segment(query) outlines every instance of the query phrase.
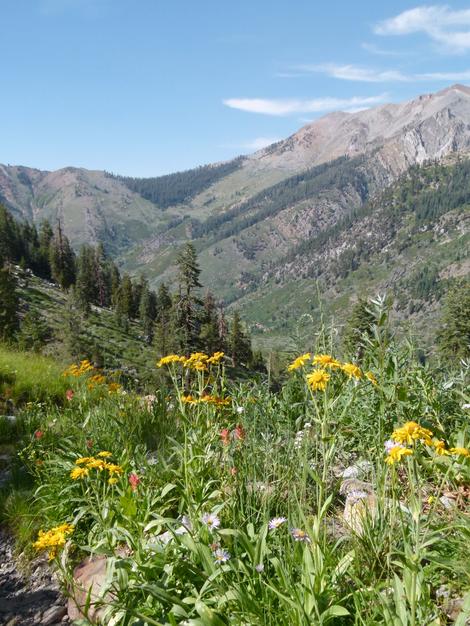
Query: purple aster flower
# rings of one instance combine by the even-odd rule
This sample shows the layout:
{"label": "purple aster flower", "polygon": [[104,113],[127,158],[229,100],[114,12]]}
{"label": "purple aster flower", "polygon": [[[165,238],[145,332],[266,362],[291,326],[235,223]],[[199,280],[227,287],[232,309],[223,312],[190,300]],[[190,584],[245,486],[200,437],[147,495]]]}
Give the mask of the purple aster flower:
{"label": "purple aster flower", "polygon": [[202,516],[201,520],[211,531],[220,527],[220,519],[214,514],[210,513],[206,513]]}
{"label": "purple aster flower", "polygon": [[217,563],[223,563],[227,562],[230,558],[230,553],[220,548],[217,548],[213,553],[214,558]]}
{"label": "purple aster flower", "polygon": [[274,530],[278,529],[281,525],[287,521],[288,520],[284,517],[275,517],[269,521],[268,526],[269,530]]}

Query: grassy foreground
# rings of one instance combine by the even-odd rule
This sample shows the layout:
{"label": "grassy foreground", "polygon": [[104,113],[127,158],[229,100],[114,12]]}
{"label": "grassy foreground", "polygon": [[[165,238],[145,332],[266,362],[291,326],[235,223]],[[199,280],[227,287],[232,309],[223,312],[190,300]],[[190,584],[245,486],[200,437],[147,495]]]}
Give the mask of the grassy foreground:
{"label": "grassy foreground", "polygon": [[[293,361],[282,389],[273,393],[263,382],[232,384],[225,377],[223,356],[195,354],[189,360],[173,355],[159,363],[168,373],[168,387],[145,397],[124,390],[85,363],[69,368],[66,375],[50,374],[51,390],[63,386],[61,403],[31,398],[18,415],[18,465],[13,483],[2,494],[3,516],[17,533],[20,543],[31,551],[47,551],[65,583],[70,582],[74,566],[88,555],[105,554],[108,558],[106,589],[102,591],[103,621],[109,624],[271,625],[352,624],[421,625],[454,623],[463,626],[470,615],[470,562],[468,558],[470,473],[469,393],[464,369],[455,373],[433,372],[414,360],[411,347],[396,348],[379,332],[359,366],[332,358],[324,344]],[[7,354],[2,352],[1,371]]]}

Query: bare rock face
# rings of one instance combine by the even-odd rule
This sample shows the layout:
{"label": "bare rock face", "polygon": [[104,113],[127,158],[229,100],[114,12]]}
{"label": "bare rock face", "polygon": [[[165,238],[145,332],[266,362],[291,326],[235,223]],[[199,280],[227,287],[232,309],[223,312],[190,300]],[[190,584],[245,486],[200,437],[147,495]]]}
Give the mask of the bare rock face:
{"label": "bare rock face", "polygon": [[351,531],[359,535],[362,535],[368,519],[373,520],[377,513],[377,497],[371,484],[362,481],[355,478],[347,478],[341,483],[340,493],[346,496],[346,500],[343,515],[343,524]]}
{"label": "bare rock face", "polygon": [[97,556],[83,561],[74,571],[74,579],[73,586],[70,590],[70,596],[68,602],[68,615],[70,620],[77,620],[85,617],[92,623],[99,623],[102,612],[101,606],[104,601],[111,599],[111,595],[108,591],[103,596],[102,592],[105,586],[107,571],[107,562],[108,560],[106,556]]}

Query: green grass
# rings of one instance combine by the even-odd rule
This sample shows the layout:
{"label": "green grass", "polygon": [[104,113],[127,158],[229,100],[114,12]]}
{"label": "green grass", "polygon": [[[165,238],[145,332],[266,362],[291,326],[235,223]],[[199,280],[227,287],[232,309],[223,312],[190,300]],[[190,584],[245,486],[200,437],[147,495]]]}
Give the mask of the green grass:
{"label": "green grass", "polygon": [[[381,322],[369,343],[357,381],[340,368],[327,369],[326,389],[309,389],[305,376],[318,368],[309,358],[303,367],[282,376],[279,391],[270,390],[266,380],[248,380],[239,385],[226,380],[223,369],[214,366],[209,376],[193,371],[191,377],[183,376],[179,364],[168,367],[168,386],[154,388],[155,402],[150,408],[136,392],[109,394],[104,385],[89,391],[87,376],[70,379],[76,395],[64,406],[36,403],[25,408],[18,446],[23,471],[34,484],[34,494],[28,484],[13,486],[4,500],[4,517],[16,527],[20,542],[33,542],[40,527],[46,531],[65,523],[75,526],[53,562],[62,580],[69,580],[76,563],[89,554],[106,554],[109,559],[109,581],[115,596],[104,604],[105,622],[126,625],[163,625],[308,626],[312,624],[410,626],[447,624],[444,589],[449,598],[466,598],[470,589],[470,570],[467,556],[470,527],[465,496],[470,488],[470,456],[461,456],[452,448],[470,446],[467,404],[470,399],[467,371],[436,371],[415,361],[413,347],[392,343],[385,318]],[[415,421],[433,433],[406,444],[411,454],[388,466],[384,445],[396,428]],[[304,347],[319,353],[330,351],[331,337],[325,331]],[[184,403],[181,396],[189,393],[198,400],[208,394],[229,399],[227,404]],[[354,466],[361,484],[349,486],[340,477],[346,467]],[[443,493],[455,503],[448,509],[439,501]],[[276,517],[287,518],[274,530],[267,525]],[[377,386],[363,375],[369,369],[377,376]],[[447,454],[438,455],[437,441],[443,440]],[[126,553],[117,557],[116,546],[126,546]],[[207,521],[208,513],[216,518],[213,528]],[[185,523],[190,532],[181,532],[181,516]],[[462,609],[459,624],[469,615]],[[81,478],[70,474],[81,467]]]}

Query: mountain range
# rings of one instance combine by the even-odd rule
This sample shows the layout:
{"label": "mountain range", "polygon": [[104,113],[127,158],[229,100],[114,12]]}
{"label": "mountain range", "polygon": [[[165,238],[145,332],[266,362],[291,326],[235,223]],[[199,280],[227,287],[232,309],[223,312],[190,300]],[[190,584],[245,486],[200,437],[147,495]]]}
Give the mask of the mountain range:
{"label": "mountain range", "polygon": [[437,314],[440,298],[453,278],[468,274],[470,180],[470,87],[458,85],[399,104],[390,104],[353,113],[335,112],[313,121],[288,138],[248,156],[171,175],[144,179],[124,177],[105,172],[70,167],[50,172],[19,166],[0,165],[0,200],[20,219],[61,221],[73,244],[101,241],[124,270],[134,273],[144,272],[155,286],[163,279],[172,280],[173,263],[181,244],[191,239],[198,250],[203,282],[230,306],[240,308],[262,345],[281,345],[304,321],[307,326],[323,312],[343,319],[355,298],[386,291],[395,295],[395,315],[415,321],[418,328],[429,328],[429,319]]}

